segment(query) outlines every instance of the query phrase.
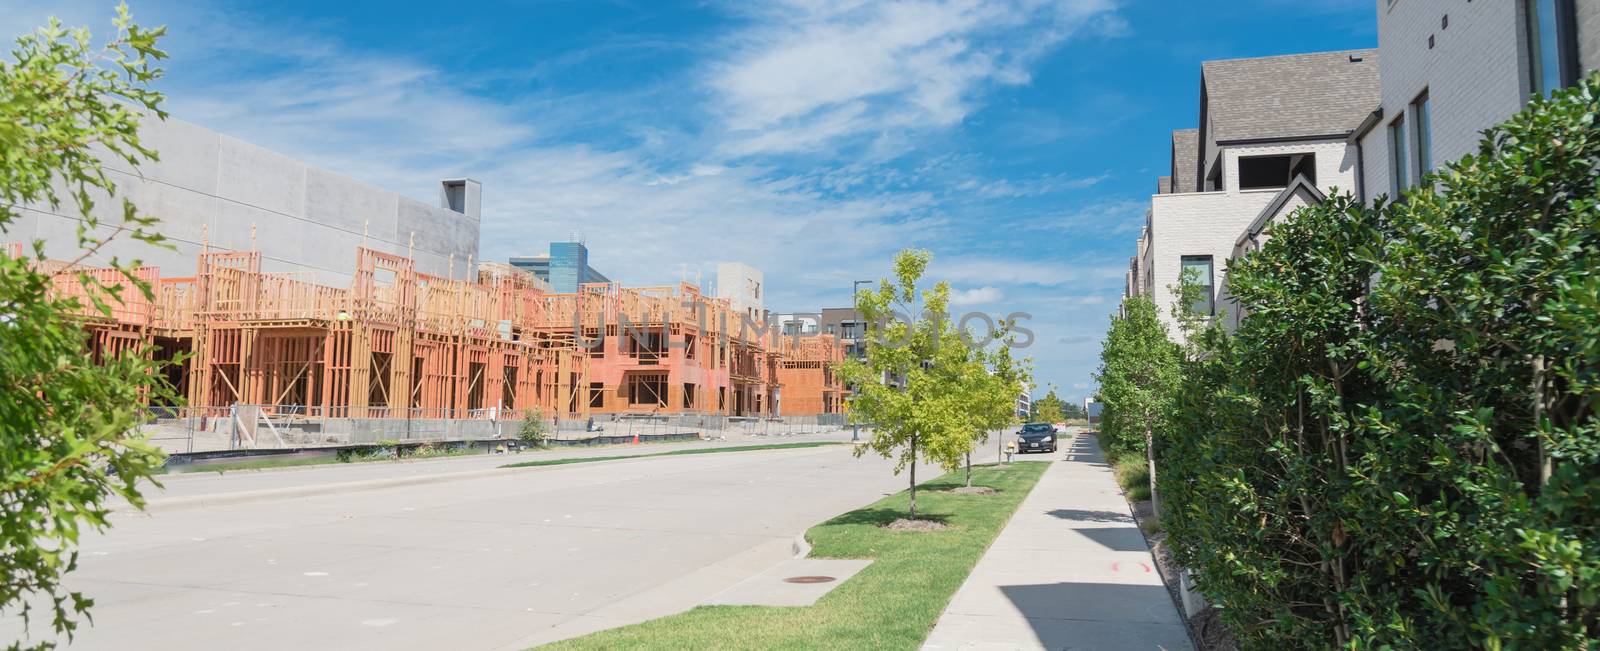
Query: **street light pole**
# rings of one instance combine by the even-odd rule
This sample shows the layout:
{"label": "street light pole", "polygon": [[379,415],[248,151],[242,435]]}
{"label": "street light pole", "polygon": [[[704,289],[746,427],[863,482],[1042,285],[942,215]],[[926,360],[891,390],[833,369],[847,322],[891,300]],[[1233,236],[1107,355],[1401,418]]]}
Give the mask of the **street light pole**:
{"label": "street light pole", "polygon": [[[861,335],[855,339],[853,345],[857,347],[856,355],[858,359],[864,358],[864,350],[861,346],[864,342],[865,327],[862,323],[858,294],[860,286],[864,284],[869,285],[873,282],[868,280],[853,281],[852,290],[852,303],[854,315],[854,325],[861,326]],[[852,442],[859,442],[859,421],[852,423],[853,427]]]}

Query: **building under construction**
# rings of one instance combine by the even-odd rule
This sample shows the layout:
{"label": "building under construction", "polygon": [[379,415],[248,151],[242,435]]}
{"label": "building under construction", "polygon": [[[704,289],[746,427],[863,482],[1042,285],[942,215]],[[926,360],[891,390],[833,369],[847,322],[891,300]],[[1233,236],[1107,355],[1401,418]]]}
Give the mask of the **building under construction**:
{"label": "building under construction", "polygon": [[[349,288],[324,286],[296,273],[263,273],[260,252],[202,252],[193,277],[164,277],[152,266],[135,272],[153,290],[150,299],[133,287],[124,288],[109,317],[85,308],[92,349],[98,357],[138,351],[172,361],[165,374],[187,400],[181,414],[202,419],[229,417],[241,406],[300,419],[515,419],[535,410],[546,417],[583,418],[596,414],[699,414],[729,416],[809,416],[841,412],[844,390],[830,369],[843,355],[832,336],[786,337],[737,313],[726,299],[706,298],[688,282],[668,288],[623,288],[610,284],[583,285],[577,293],[556,293],[529,274],[502,264],[479,264],[475,280],[453,280],[417,272],[410,258],[359,247]],[[76,274],[61,273],[55,281],[58,295],[83,295]],[[115,269],[92,269],[108,286],[119,279]]]}

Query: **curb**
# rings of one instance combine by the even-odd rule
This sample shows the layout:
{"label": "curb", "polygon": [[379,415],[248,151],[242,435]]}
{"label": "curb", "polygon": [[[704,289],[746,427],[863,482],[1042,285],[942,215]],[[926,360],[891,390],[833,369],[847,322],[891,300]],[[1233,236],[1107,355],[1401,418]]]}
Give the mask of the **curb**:
{"label": "curb", "polygon": [[810,552],[812,548],[808,541],[806,540],[804,531],[794,537],[791,545],[795,559],[805,558]]}

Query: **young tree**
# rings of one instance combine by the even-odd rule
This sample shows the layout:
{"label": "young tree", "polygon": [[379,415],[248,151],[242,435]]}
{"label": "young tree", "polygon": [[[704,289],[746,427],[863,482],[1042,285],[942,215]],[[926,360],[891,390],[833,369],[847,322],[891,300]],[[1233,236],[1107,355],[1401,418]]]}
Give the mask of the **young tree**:
{"label": "young tree", "polygon": [[1102,441],[1110,455],[1119,456],[1137,453],[1146,457],[1152,486],[1152,512],[1158,512],[1155,492],[1156,472],[1153,446],[1157,433],[1163,431],[1170,415],[1181,378],[1179,368],[1179,347],[1169,339],[1166,329],[1159,319],[1154,303],[1142,296],[1125,299],[1122,317],[1113,319],[1102,350],[1102,365],[1096,378],[1100,385],[1099,395],[1106,406],[1102,418]]}
{"label": "young tree", "polygon": [[1035,401],[1032,419],[1036,422],[1056,423],[1065,420],[1065,414],[1062,401],[1057,395],[1053,386],[1044,398]]}
{"label": "young tree", "polygon": [[[139,483],[149,478],[163,455],[132,431],[147,417],[142,405],[151,398],[175,399],[147,350],[96,361],[89,351],[80,315],[109,312],[127,284],[149,296],[151,290],[131,273],[137,262],[111,261],[124,278],[108,286],[71,265],[57,271],[44,263],[43,243],[35,241],[30,255],[0,257],[0,488],[0,613],[19,617],[27,628],[34,603],[49,603],[53,632],[69,639],[92,600],[61,587],[62,577],[77,566],[76,546],[82,527],[107,527],[105,502],[115,495],[142,507]],[[150,112],[161,118],[161,95],[146,86],[162,74],[153,64],[166,55],[155,47],[164,30],[138,27],[124,5],[118,6],[113,39],[96,49],[86,29],[65,30],[57,21],[18,39],[10,61],[0,61],[0,230],[7,230],[18,217],[16,205],[71,203],[81,218],[77,237],[85,259],[120,234],[154,244],[163,239],[151,230],[155,220],[139,215],[131,203],[122,200],[117,223],[104,223],[94,208],[96,201],[116,194],[99,156],[114,157],[134,167],[157,156],[138,140],[138,125]],[[82,283],[90,305],[52,296],[55,283]]]}
{"label": "young tree", "polygon": [[858,456],[869,449],[896,461],[894,473],[910,468],[910,519],[916,519],[916,463],[921,458],[953,471],[972,444],[972,422],[966,412],[972,402],[968,391],[972,360],[968,346],[946,316],[949,288],[944,282],[922,290],[918,285],[932,257],[926,251],[904,250],[894,260],[895,278],[882,280],[876,290],[865,290],[856,295],[857,309],[873,327],[874,336],[867,341],[865,361],[849,359],[838,368],[841,379],[857,388],[850,415],[855,420],[875,423],[871,440],[855,449]]}
{"label": "young tree", "polygon": [[1031,378],[1029,359],[1017,360],[1011,356],[1012,339],[1005,334],[1010,330],[1003,327],[997,344],[992,350],[976,350],[971,394],[975,403],[968,413],[973,420],[972,429],[974,435],[966,455],[966,486],[971,487],[971,462],[972,448],[987,440],[991,431],[1002,430],[1016,424],[1016,399]]}

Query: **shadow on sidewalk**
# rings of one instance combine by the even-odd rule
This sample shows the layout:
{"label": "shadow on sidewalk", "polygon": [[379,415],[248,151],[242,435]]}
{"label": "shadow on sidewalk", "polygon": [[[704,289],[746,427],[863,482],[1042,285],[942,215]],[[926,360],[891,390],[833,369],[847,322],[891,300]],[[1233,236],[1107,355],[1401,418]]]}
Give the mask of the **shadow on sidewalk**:
{"label": "shadow on sidewalk", "polygon": [[1133,524],[1135,520],[1129,515],[1112,511],[1085,510],[1073,509],[1056,509],[1047,512],[1047,514],[1060,519],[1090,522],[1111,522]]}
{"label": "shadow on sidewalk", "polygon": [[1163,585],[1137,585],[1094,583],[1054,583],[1034,585],[1000,586],[1001,591],[1026,619],[1044,649],[1190,649],[1187,634],[1173,614],[1169,595]]}

